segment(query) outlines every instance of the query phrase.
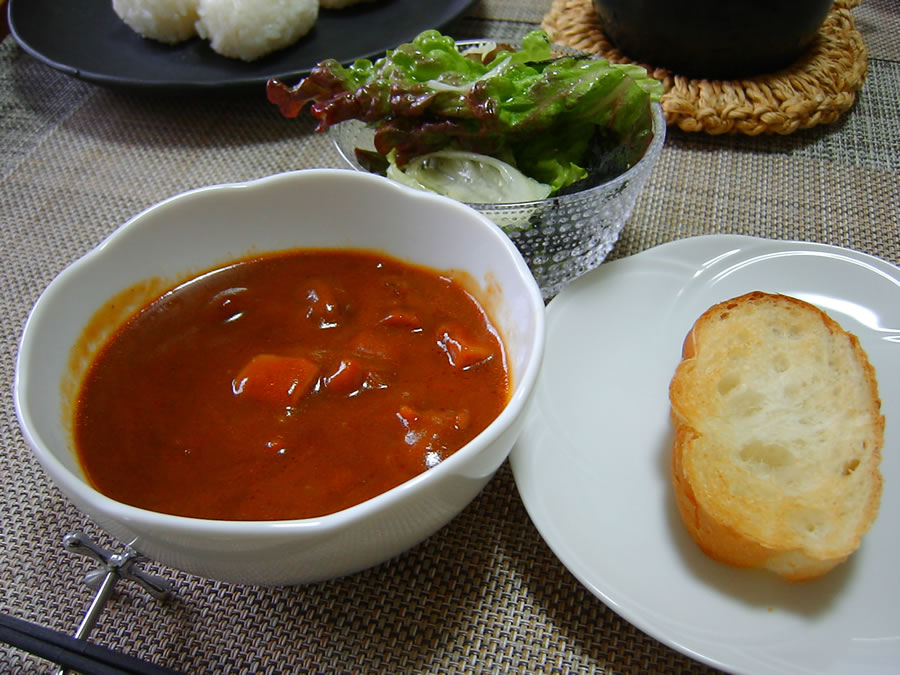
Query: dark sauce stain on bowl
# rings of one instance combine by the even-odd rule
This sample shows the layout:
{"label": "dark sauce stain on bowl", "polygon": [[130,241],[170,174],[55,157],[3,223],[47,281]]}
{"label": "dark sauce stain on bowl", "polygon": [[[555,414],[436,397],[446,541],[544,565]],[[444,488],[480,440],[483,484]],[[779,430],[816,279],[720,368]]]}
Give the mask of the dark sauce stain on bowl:
{"label": "dark sauce stain on bowl", "polygon": [[62,405],[62,423],[70,438],[70,448],[74,449],[74,443],[71,439],[74,406],[80,384],[92,360],[101,347],[117,328],[148,303],[173,286],[172,280],[158,277],[152,277],[140,281],[118,292],[101,305],[89,319],[77,341],[72,345],[65,374],[61,381]]}

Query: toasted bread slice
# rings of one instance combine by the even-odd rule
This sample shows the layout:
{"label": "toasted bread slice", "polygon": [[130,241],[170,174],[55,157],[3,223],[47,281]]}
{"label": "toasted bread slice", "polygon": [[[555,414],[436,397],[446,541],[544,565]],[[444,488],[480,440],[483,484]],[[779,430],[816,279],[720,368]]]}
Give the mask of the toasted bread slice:
{"label": "toasted bread slice", "polygon": [[794,582],[820,577],[852,554],[877,517],[883,483],[879,469],[885,424],[874,370],[858,340],[815,306],[788,296],[754,292],[715,305],[698,318],[685,340],[681,359],[670,385],[671,416],[675,428],[671,472],[682,521],[703,551],[714,559],[737,567],[766,568]]}

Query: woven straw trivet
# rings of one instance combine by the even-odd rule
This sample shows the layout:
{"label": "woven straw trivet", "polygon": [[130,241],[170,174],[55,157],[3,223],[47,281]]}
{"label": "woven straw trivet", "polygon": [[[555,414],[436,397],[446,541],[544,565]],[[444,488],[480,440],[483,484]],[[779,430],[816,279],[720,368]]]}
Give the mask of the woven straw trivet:
{"label": "woven straw trivet", "polygon": [[[867,66],[867,50],[850,9],[858,5],[861,0],[836,0],[819,31],[819,39],[807,53],[790,66],[777,72],[736,80],[691,79],[662,68],[638,62],[665,85],[661,102],[668,124],[686,131],[713,134],[740,133],[750,135],[766,133],[789,134],[798,130],[833,122],[851,107],[865,78]],[[612,45],[604,33],[591,0],[554,0],[541,25],[555,43],[599,55],[614,63],[635,63]]]}

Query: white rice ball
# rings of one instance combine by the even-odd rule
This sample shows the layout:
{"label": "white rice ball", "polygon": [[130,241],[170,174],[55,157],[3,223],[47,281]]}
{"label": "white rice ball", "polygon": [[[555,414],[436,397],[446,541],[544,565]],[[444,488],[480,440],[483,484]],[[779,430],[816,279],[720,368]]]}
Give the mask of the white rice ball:
{"label": "white rice ball", "polygon": [[113,0],[112,5],[115,12],[125,24],[142,36],[168,44],[174,44],[189,39],[196,34],[195,23],[198,19],[197,0]]}
{"label": "white rice ball", "polygon": [[196,23],[196,30],[201,37],[208,39],[213,50],[225,56],[250,61],[257,59],[271,52],[293,44],[312,29],[318,17],[319,0],[199,0],[197,9],[199,17]]}

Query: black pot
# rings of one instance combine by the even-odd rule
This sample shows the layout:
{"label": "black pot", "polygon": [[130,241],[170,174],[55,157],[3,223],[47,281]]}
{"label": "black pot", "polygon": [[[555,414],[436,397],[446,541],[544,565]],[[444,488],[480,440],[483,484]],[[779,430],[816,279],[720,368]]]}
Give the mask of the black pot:
{"label": "black pot", "polygon": [[789,65],[810,48],[832,5],[832,0],[757,0],[751,3],[734,0],[694,0],[687,2],[672,0],[592,0],[608,39],[627,57],[651,66],[667,68],[677,74],[696,78],[731,79],[769,73]]}

